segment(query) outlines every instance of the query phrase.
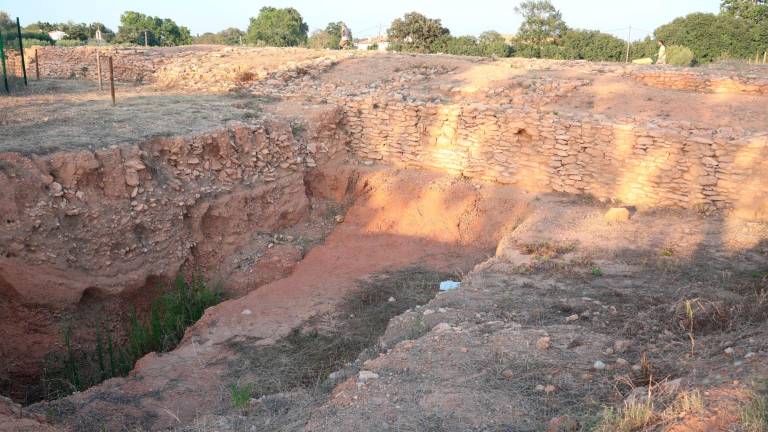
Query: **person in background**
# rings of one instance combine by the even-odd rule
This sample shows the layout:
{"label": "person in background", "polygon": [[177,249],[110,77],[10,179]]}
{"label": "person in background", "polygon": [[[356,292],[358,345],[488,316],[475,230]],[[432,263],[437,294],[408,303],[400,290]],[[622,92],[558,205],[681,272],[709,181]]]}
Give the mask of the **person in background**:
{"label": "person in background", "polygon": [[662,65],[666,65],[667,63],[667,51],[666,47],[665,42],[663,39],[659,39],[658,42],[659,47],[658,56],[656,64]]}
{"label": "person in background", "polygon": [[342,50],[347,49],[350,47],[351,32],[347,26],[345,25],[347,24],[342,23],[341,30],[341,39],[339,45]]}

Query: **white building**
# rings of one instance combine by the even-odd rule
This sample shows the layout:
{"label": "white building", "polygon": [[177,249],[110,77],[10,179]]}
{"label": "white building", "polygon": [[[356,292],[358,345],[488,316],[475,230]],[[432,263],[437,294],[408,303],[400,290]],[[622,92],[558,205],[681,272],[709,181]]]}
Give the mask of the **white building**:
{"label": "white building", "polygon": [[378,48],[378,51],[387,51],[389,43],[385,35],[378,37],[373,37],[369,38],[361,39],[356,42],[356,46],[358,50],[368,50],[371,45],[377,44]]}
{"label": "white building", "polygon": [[48,33],[49,36],[52,40],[57,41],[62,39],[68,36],[68,34],[64,32],[59,30],[55,30]]}

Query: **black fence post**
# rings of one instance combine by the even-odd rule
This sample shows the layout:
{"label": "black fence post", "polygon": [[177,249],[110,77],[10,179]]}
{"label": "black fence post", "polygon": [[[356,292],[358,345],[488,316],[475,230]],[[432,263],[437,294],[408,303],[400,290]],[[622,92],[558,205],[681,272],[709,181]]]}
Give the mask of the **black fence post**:
{"label": "black fence post", "polygon": [[0,57],[2,64],[2,71],[3,75],[4,87],[7,93],[10,93],[7,76],[6,65],[4,50],[4,43],[2,33],[0,30]]}
{"label": "black fence post", "polygon": [[25,63],[22,36],[19,17],[18,16],[16,21],[17,25],[17,31],[19,44],[19,48],[21,59],[21,63],[23,75],[24,85],[27,86],[27,77]]}

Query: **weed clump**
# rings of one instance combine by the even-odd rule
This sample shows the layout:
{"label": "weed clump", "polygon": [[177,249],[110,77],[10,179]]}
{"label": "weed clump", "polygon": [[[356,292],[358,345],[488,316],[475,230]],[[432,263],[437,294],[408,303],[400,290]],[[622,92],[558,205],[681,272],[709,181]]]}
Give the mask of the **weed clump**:
{"label": "weed clump", "polygon": [[95,328],[95,348],[77,348],[73,341],[73,329],[67,325],[63,331],[63,344],[66,352],[50,355],[43,370],[42,383],[43,396],[49,400],[60,398],[77,391],[82,391],[107,379],[127,375],[137,360],[151,352],[164,352],[174,349],[183,337],[186,328],[202,317],[205,309],[220,302],[222,296],[217,288],[209,288],[201,278],[197,277],[185,278],[182,274],[174,280],[173,287],[151,304],[148,320],[141,320],[135,309],[131,311],[129,321],[119,327],[127,329],[122,337],[117,337],[102,324]]}

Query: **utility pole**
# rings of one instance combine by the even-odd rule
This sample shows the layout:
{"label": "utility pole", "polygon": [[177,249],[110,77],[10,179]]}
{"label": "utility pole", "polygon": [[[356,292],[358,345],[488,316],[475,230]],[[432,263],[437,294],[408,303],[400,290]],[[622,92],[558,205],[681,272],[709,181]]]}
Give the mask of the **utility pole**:
{"label": "utility pole", "polygon": [[145,29],[144,33],[144,37],[145,47],[148,47],[148,33]]}
{"label": "utility pole", "polygon": [[630,24],[628,34],[626,52],[625,63],[629,63],[630,50],[631,46],[631,36],[632,28]]}

